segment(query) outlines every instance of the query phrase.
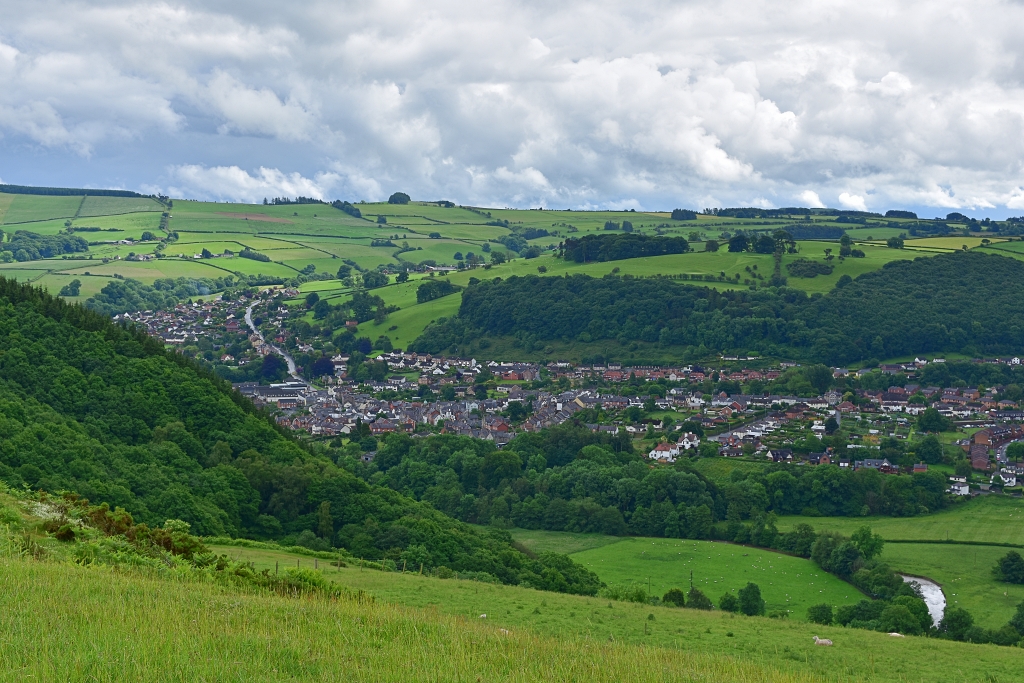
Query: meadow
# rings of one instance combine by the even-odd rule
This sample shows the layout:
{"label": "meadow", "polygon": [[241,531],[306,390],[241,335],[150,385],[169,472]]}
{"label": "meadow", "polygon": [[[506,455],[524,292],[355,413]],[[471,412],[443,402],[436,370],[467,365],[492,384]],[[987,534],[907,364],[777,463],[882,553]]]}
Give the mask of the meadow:
{"label": "meadow", "polygon": [[[683,656],[726,657],[739,665],[768,667],[788,676],[807,676],[829,681],[1014,681],[1018,657],[1012,649],[912,637],[893,639],[884,634],[861,630],[815,626],[799,620],[741,616],[717,611],[707,612],[537,591],[521,587],[421,576],[413,572],[386,572],[357,566],[337,567],[320,560],[318,565],[324,576],[354,590],[363,590],[381,602],[429,615],[441,615],[481,624],[480,614],[487,614],[486,628],[505,628],[514,635],[556,639],[571,647],[577,643],[614,643],[624,646],[643,646],[646,653],[678,653]],[[273,571],[293,566],[312,567],[315,560],[283,551],[228,546],[213,546],[213,550]],[[837,644],[832,648],[815,647],[812,635],[831,638]],[[707,680],[740,680],[727,675]]]}

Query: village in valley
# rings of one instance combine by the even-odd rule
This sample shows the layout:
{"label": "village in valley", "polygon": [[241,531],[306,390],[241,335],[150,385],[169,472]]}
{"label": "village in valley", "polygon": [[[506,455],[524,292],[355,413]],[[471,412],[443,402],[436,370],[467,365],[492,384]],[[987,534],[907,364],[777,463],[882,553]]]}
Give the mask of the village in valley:
{"label": "village in valley", "polygon": [[[958,432],[960,438],[944,445],[962,453],[969,467],[949,468],[949,493],[962,496],[1017,490],[1017,478],[1024,475],[1020,454],[1008,447],[1024,436],[1024,411],[999,385],[988,388],[923,386],[913,379],[929,363],[944,363],[940,357],[855,370],[831,368],[832,380],[840,387],[845,380],[875,379],[876,389],[829,389],[818,395],[771,394],[773,383],[800,366],[793,362],[767,363],[758,358],[723,356],[706,365],[660,366],[586,365],[567,362],[501,362],[388,350],[359,355],[375,364],[375,377],[358,380],[350,374],[351,355],[337,354],[310,379],[298,371],[277,383],[256,379],[233,383],[237,390],[274,414],[278,423],[314,438],[341,438],[360,446],[362,462],[372,462],[378,442],[393,431],[420,436],[443,433],[484,439],[502,447],[520,433],[537,431],[574,420],[588,429],[633,440],[654,466],[669,466],[689,458],[718,457],[875,470],[883,474],[927,472],[929,463],[908,461],[904,452],[926,410]],[[178,304],[171,310],[118,315],[114,319],[144,327],[150,334],[214,365],[258,369],[266,356],[308,353],[323,347],[323,339],[303,339],[289,329],[289,309],[282,302],[299,294],[293,289],[264,289]],[[976,359],[977,363],[1021,364],[1020,357]],[[740,391],[714,391],[725,382]]]}

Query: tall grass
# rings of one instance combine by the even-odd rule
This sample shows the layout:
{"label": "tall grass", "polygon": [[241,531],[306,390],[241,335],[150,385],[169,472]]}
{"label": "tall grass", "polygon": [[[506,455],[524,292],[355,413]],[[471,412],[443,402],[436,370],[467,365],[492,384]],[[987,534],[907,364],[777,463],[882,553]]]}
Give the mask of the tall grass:
{"label": "tall grass", "polygon": [[227,589],[206,583],[155,578],[142,572],[41,562],[9,556],[0,560],[0,679],[50,681],[252,681],[275,680],[318,681],[664,681],[809,681],[817,679],[735,661],[728,657],[582,640],[558,640],[521,632],[505,633],[482,622],[352,599],[292,598]]}

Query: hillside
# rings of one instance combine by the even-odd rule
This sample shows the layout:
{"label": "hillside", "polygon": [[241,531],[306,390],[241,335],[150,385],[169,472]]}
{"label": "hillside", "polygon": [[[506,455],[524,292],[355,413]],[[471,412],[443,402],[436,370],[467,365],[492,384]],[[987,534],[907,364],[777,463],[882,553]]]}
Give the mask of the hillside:
{"label": "hillside", "polygon": [[667,279],[595,278],[577,275],[562,278],[527,276],[474,282],[463,294],[458,315],[430,326],[411,348],[436,353],[453,347],[472,352],[481,336],[509,342],[531,353],[552,343],[572,346],[575,354],[620,357],[628,350],[641,353],[669,348],[682,358],[700,357],[710,351],[750,350],[772,355],[821,361],[833,365],[926,352],[1013,354],[1024,350],[1024,331],[1017,322],[1024,311],[1024,262],[983,252],[956,252],[910,261],[894,261],[817,297],[795,290],[722,291],[682,284]]}
{"label": "hillside", "polygon": [[508,583],[528,583],[537,587],[591,593],[598,589],[596,578],[562,556],[545,555],[533,560],[512,548],[507,533],[478,531],[384,487],[364,483],[323,456],[313,455],[280,431],[222,381],[138,331],[116,326],[106,317],[66,303],[32,287],[0,279],[0,478],[15,487],[25,485],[54,492],[70,489],[94,501],[122,507],[151,526],[170,518],[182,519],[200,534],[294,539],[304,535],[310,545],[346,547],[354,556],[485,573]]}
{"label": "hillside", "polygon": [[[702,214],[628,211],[537,211],[457,206],[450,202],[359,203],[280,200],[266,205],[229,204],[144,197],[118,191],[0,187],[0,227],[7,236],[23,231],[47,239],[73,235],[88,242],[88,250],[58,253],[17,249],[4,237],[0,243],[0,276],[34,283],[73,301],[84,302],[110,288],[92,304],[99,310],[117,312],[166,306],[168,293],[181,302],[240,286],[289,284],[300,292],[288,305],[298,306],[310,292],[336,305],[349,299],[367,276],[386,283],[373,290],[390,307],[399,307],[384,323],[370,319],[359,326],[359,334],[372,340],[386,334],[395,347],[407,348],[431,322],[457,312],[462,292],[421,302],[416,294],[430,267],[463,267],[445,276],[454,284],[514,276],[608,275],[663,276],[693,282],[724,292],[765,286],[773,271],[773,256],[758,247],[774,230],[787,230],[795,240],[795,252],[781,256],[789,287],[809,294],[830,292],[844,278],[876,271],[889,262],[968,249],[1023,259],[1017,222],[971,222],[957,217],[937,221],[829,210],[788,209],[776,210],[734,209]],[[553,340],[532,352],[539,357],[547,346],[565,358],[607,355],[617,342],[586,347]],[[578,261],[559,257],[559,244],[616,245]],[[524,352],[522,347],[499,342],[475,351],[482,358]],[[632,357],[668,360],[674,356],[640,342]],[[751,250],[731,252],[729,240],[743,233]],[[902,237],[901,248],[893,248],[886,240]],[[847,256],[838,240],[848,237]],[[789,267],[810,260],[815,267]],[[410,277],[406,282],[395,281],[402,271]]]}

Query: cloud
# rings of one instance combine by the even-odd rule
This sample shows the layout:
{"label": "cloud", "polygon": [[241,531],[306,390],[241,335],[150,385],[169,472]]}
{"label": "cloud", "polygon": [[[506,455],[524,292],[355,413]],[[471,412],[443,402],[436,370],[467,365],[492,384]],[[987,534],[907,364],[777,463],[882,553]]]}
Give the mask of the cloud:
{"label": "cloud", "polygon": [[169,170],[174,183],[170,188],[179,196],[215,200],[232,200],[258,204],[265,198],[306,196],[318,199],[326,199],[328,190],[337,183],[340,178],[335,174],[320,174],[312,180],[294,172],[287,174],[275,168],[260,167],[253,175],[237,166],[206,167],[198,165],[180,165]]}
{"label": "cloud", "polygon": [[[795,0],[781,7],[734,0],[671,3],[661,0],[543,3],[380,0],[340,2],[49,0],[5,7],[0,39],[0,169],[8,179],[51,174],[70,184],[180,187],[182,191],[215,192],[177,169],[197,168],[219,197],[243,199],[257,183],[286,187],[257,169],[275,169],[290,184],[295,174],[345,198],[379,199],[395,191],[474,204],[662,208],[784,203],[779,197],[796,197],[813,206],[830,197],[873,207],[1001,207],[1016,203],[1024,183],[1024,89],[1018,73],[1024,50],[1015,29],[1024,22],[1024,4],[978,0],[968,12],[952,0],[906,3]],[[99,168],[117,168],[111,178],[96,177]]]}
{"label": "cloud", "polygon": [[840,205],[848,209],[860,211],[867,211],[867,207],[864,198],[861,196],[844,192],[839,195],[838,198]]}
{"label": "cloud", "polygon": [[808,208],[824,208],[825,204],[821,200],[818,194],[811,190],[805,190],[798,195],[800,201]]}

